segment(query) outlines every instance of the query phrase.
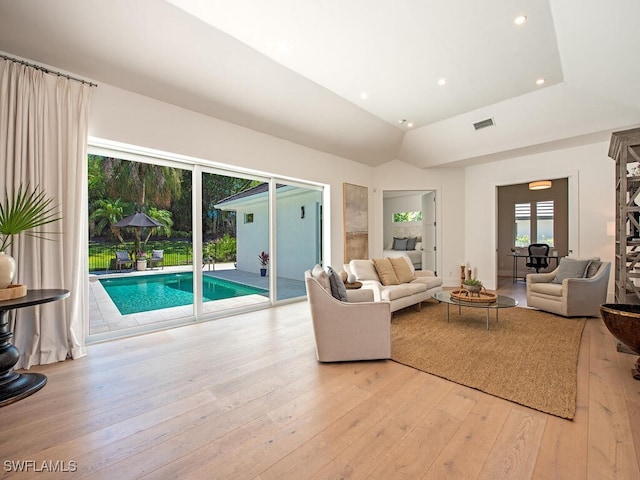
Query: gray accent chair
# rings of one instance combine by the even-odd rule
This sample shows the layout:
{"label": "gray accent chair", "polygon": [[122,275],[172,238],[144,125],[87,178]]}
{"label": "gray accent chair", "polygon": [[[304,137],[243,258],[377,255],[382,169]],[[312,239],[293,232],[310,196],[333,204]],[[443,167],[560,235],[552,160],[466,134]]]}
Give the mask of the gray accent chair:
{"label": "gray accent chair", "polygon": [[148,261],[150,268],[157,267],[160,263],[162,267],[163,270],[164,268],[164,251],[162,250],[152,250],[152,254]]}
{"label": "gray accent chair", "polygon": [[[587,275],[583,278],[565,278],[559,283],[553,283],[560,266],[550,273],[528,274],[526,278],[527,306],[567,317],[588,316],[595,317],[600,316],[600,305],[606,302],[611,266],[610,262],[598,262],[597,269],[593,267],[592,272],[587,269]],[[593,262],[591,266],[595,267],[597,263]]]}
{"label": "gray accent chair", "polygon": [[311,313],[317,358],[321,362],[355,361],[362,360],[387,359],[391,358],[391,314],[389,302],[374,302],[371,290],[361,289],[348,291],[350,301],[346,302],[338,300],[332,295],[331,290],[322,278],[315,278],[310,269],[304,273],[308,301]]}
{"label": "gray accent chair", "polygon": [[120,271],[123,267],[129,265],[130,268],[133,269],[133,261],[130,256],[130,254],[126,251],[115,251],[115,267],[116,271]]}

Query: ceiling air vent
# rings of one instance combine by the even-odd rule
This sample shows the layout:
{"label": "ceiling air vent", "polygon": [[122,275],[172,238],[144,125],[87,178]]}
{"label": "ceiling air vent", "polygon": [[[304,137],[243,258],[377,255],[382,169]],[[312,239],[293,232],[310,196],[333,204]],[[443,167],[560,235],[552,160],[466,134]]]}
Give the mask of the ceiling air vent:
{"label": "ceiling air vent", "polygon": [[476,131],[477,130],[489,127],[494,126],[494,122],[492,118],[488,119],[474,123],[474,127]]}

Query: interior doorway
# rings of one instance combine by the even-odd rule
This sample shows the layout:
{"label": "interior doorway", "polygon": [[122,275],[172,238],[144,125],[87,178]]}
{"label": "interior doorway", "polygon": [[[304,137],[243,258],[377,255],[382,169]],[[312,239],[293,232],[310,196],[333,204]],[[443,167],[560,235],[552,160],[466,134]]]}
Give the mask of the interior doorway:
{"label": "interior doorway", "polygon": [[[383,256],[391,256],[408,255],[416,269],[425,270],[430,270],[437,273],[437,204],[436,191],[430,190],[385,190],[383,194]],[[402,240],[407,239],[406,245]]]}
{"label": "interior doorway", "polygon": [[[549,245],[549,255],[558,259],[569,254],[569,178],[556,178],[551,181],[551,187],[540,190],[531,190],[528,183],[498,186],[497,191],[497,265],[498,277],[509,277],[514,283],[523,279],[528,271],[526,266],[528,245],[534,243],[543,243]],[[547,267],[540,271],[551,271],[557,266],[557,261],[550,259]],[[514,258],[514,251],[523,256]]]}

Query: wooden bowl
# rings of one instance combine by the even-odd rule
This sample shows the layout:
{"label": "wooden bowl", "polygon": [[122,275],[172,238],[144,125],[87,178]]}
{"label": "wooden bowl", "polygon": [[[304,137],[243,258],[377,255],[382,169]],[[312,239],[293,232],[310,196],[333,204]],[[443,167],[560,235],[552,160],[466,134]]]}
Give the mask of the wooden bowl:
{"label": "wooden bowl", "polygon": [[640,305],[634,304],[602,304],[600,309],[605,326],[616,339],[625,345],[636,354],[640,356]]}

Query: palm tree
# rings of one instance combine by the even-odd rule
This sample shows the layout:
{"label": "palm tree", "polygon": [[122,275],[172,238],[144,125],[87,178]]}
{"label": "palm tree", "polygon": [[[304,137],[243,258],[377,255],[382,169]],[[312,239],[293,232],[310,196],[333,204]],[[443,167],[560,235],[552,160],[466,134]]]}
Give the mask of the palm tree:
{"label": "palm tree", "polygon": [[97,235],[102,235],[103,231],[121,219],[125,216],[125,211],[130,208],[130,204],[123,202],[119,197],[115,200],[105,199],[100,199],[95,202],[96,208],[90,216],[90,220],[94,222],[95,226],[95,231]]}
{"label": "palm tree", "polygon": [[143,211],[147,205],[153,204],[159,207],[168,207],[173,199],[180,199],[182,191],[182,170],[176,168],[119,159],[112,157],[102,157],[102,167],[107,179],[109,193],[114,197],[120,197],[125,200],[135,202],[137,209]]}
{"label": "palm tree", "polygon": [[162,224],[162,226],[155,228],[150,228],[147,233],[144,243],[145,247],[151,235],[155,233],[169,237],[171,236],[171,227],[173,226],[172,213],[167,210],[161,210],[154,207],[151,207],[147,213],[149,217],[158,222]]}

